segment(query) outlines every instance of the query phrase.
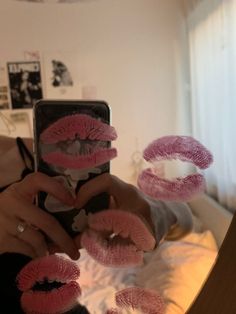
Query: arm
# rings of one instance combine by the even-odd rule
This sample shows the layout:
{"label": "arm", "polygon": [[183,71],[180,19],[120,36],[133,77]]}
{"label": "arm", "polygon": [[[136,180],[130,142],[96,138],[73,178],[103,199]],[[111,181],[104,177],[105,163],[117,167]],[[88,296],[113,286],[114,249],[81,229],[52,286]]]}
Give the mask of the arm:
{"label": "arm", "polygon": [[21,254],[13,253],[6,253],[0,255],[1,280],[0,290],[1,300],[1,309],[4,309],[6,314],[19,313],[17,314],[25,313],[21,309],[20,302],[21,292],[17,288],[16,281],[16,277],[18,273],[27,263],[31,261],[30,257]]}
{"label": "arm", "polygon": [[[76,204],[77,209],[81,207],[92,197],[103,192],[107,192],[111,197],[111,201],[110,208],[114,208],[132,212],[143,218],[147,223],[151,233],[156,237],[157,245],[162,239],[173,240],[178,239],[192,230],[192,216],[189,207],[185,204],[173,202],[161,202],[150,198],[146,196],[139,190],[135,187],[122,181],[118,178],[109,174],[104,174],[89,181],[81,187],[77,195]],[[80,247],[79,236],[76,241],[78,246]]]}
{"label": "arm", "polygon": [[149,202],[150,206],[151,215],[153,223],[154,223],[156,236],[160,241],[165,239],[171,241],[180,239],[191,231],[193,227],[193,222],[192,215],[191,211],[189,207],[186,203],[172,202],[166,202],[150,199],[152,198],[147,197],[147,201]]}

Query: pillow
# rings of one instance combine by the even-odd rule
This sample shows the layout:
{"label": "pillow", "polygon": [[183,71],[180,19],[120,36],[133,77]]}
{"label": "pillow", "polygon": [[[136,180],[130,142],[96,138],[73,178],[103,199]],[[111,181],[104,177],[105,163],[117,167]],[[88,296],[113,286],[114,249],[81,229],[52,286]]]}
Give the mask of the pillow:
{"label": "pillow", "polygon": [[180,314],[185,313],[199,292],[210,270],[213,265],[217,255],[217,246],[214,237],[210,231],[206,231],[202,233],[191,233],[180,240],[175,242],[165,241],[161,243],[154,253],[146,256],[145,265],[140,269],[136,275],[135,281],[136,285],[159,291],[165,300],[166,306],[165,314]]}

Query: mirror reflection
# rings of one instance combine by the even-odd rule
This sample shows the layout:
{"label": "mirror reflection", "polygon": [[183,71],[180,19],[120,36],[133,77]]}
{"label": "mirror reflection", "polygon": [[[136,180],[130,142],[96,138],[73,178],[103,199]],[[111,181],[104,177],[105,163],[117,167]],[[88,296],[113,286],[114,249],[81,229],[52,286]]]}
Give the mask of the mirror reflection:
{"label": "mirror reflection", "polygon": [[[2,0],[0,4],[0,136],[0,260],[5,273],[4,313],[134,313],[154,313],[177,314],[186,312],[201,289],[214,263],[236,208],[236,186],[234,157],[236,153],[234,120],[236,115],[234,82],[236,78],[236,39],[236,0],[148,0],[57,0]],[[110,162],[110,175],[103,177],[98,173],[81,188],[74,183],[72,196],[61,183],[48,176],[31,174],[34,170],[33,144],[34,130],[32,109],[41,98],[51,100],[106,101],[110,108],[110,123],[119,135],[113,145],[119,155]],[[32,201],[39,191],[50,194],[69,208],[81,209],[92,196],[106,191],[111,197],[110,206],[105,215],[84,213],[82,226],[87,226],[86,236],[69,237],[56,218],[38,208]],[[63,149],[76,155],[74,150],[82,146],[86,154],[93,152],[92,141],[78,136],[78,130],[73,139],[64,143]],[[199,168],[196,160],[202,160],[207,156],[213,155],[213,162]],[[193,180],[196,176],[203,184],[197,190]],[[175,197],[169,197],[174,185],[178,187]],[[57,109],[51,111],[50,119],[54,122],[60,117],[52,118]],[[182,178],[189,178],[187,186],[180,184]],[[200,145],[204,148],[205,157],[201,154]],[[85,171],[80,169],[78,174],[83,177]],[[165,139],[162,146],[157,139]],[[43,260],[48,251],[52,254]],[[18,286],[14,285],[17,276]],[[134,259],[131,250],[136,254]]]}

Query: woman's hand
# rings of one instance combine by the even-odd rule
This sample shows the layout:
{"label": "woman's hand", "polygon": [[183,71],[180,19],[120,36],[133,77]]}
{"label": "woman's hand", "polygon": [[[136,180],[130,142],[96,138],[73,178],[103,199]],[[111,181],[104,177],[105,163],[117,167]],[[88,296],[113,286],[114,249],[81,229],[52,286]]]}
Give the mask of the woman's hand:
{"label": "woman's hand", "polygon": [[[122,210],[131,212],[139,216],[143,220],[150,230],[150,231],[154,236],[154,226],[151,218],[150,205],[141,192],[134,186],[130,184],[124,182],[115,176],[105,173],[94,178],[85,183],[80,189],[77,195],[75,203],[77,208],[81,208],[94,196],[104,192],[108,193],[110,196],[110,203],[109,208]],[[80,248],[80,236],[76,236],[75,240],[77,247]]]}
{"label": "woman's hand", "polygon": [[13,184],[0,194],[0,253],[11,252],[19,253],[27,255],[33,258],[46,255],[48,251],[48,246],[45,239],[45,235],[62,251],[69,255],[73,259],[79,259],[79,253],[73,241],[55,218],[51,215],[42,210],[33,204],[36,194],[40,191],[44,191],[51,194],[65,204],[72,205],[74,200],[69,192],[56,180],[41,173],[34,173],[29,175],[21,182]]}

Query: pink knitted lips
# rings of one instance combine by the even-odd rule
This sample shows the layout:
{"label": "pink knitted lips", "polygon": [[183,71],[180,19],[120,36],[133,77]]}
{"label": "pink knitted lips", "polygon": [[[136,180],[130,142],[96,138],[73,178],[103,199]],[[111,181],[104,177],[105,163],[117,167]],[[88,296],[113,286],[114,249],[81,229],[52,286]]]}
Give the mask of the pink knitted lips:
{"label": "pink knitted lips", "polygon": [[[151,142],[143,152],[143,156],[145,160],[151,162],[163,160],[178,159],[191,162],[201,169],[206,169],[213,161],[212,155],[200,142],[189,136],[166,136]],[[159,177],[151,168],[147,168],[138,176],[138,186],[143,192],[152,197],[162,200],[187,201],[205,189],[205,180],[202,174],[197,173],[189,175],[185,177],[179,177],[173,180],[169,180]]]}
{"label": "pink knitted lips", "polygon": [[[99,120],[85,114],[74,114],[59,119],[44,130],[41,134],[40,139],[43,144],[56,144],[61,142],[65,145],[63,149],[56,145],[53,151],[43,153],[41,157],[48,164],[55,166],[72,169],[83,169],[92,168],[99,166],[108,162],[117,156],[117,149],[108,147],[108,142],[116,139],[117,135],[114,127],[102,122]],[[74,153],[68,153],[72,149]],[[75,142],[78,146],[74,145]]]}
{"label": "pink knitted lips", "polygon": [[121,309],[132,307],[130,308],[135,309],[141,310],[140,311],[145,314],[164,314],[164,302],[161,296],[157,292],[153,290],[145,289],[138,287],[130,287],[116,293],[115,299],[117,304],[118,308],[111,309],[107,311],[107,314],[118,314],[122,313]]}
{"label": "pink knitted lips", "polygon": [[[21,305],[23,310],[27,313],[63,313],[71,309],[75,304],[78,297],[81,293],[79,285],[75,280],[77,280],[80,273],[76,264],[70,260],[56,255],[51,255],[41,258],[39,258],[28,263],[20,272],[17,277],[18,287],[23,293],[21,297]],[[48,291],[37,289],[34,287],[45,281],[49,282],[57,282],[58,287]]]}
{"label": "pink knitted lips", "polygon": [[107,266],[125,267],[128,266],[141,264],[143,259],[143,251],[147,251],[152,250],[155,246],[155,239],[151,232],[143,221],[136,215],[126,211],[109,209],[111,210],[105,210],[89,216],[88,222],[89,228],[82,235],[81,240],[81,244],[94,259],[100,263]]}
{"label": "pink knitted lips", "polygon": [[92,140],[111,141],[117,139],[117,134],[114,127],[108,125],[88,115],[84,114],[74,114],[59,119],[42,132],[40,138],[41,141],[46,144],[54,144],[61,141],[72,140],[78,137],[82,140],[87,139]]}
{"label": "pink knitted lips", "polygon": [[208,168],[213,161],[213,157],[209,150],[206,148],[198,141],[192,137],[188,136],[165,136],[155,140],[146,147],[143,153],[143,156],[146,161],[156,161],[172,159],[178,159],[184,161],[189,161],[195,164],[198,168],[203,169]]}
{"label": "pink knitted lips", "polygon": [[195,174],[189,175],[183,178],[177,178],[173,180],[169,180],[161,178],[152,172],[152,169],[148,168],[141,173],[138,179],[138,185],[140,189],[148,195],[154,198],[162,200],[183,201],[189,200],[199,193],[203,192],[205,188],[205,180],[202,174]]}
{"label": "pink knitted lips", "polygon": [[46,154],[42,156],[42,159],[46,162],[55,166],[60,166],[64,168],[75,169],[79,169],[92,168],[103,164],[113,159],[117,156],[117,151],[114,147],[109,149],[102,149],[95,151],[91,154],[82,156],[82,155],[73,156],[57,151]]}

